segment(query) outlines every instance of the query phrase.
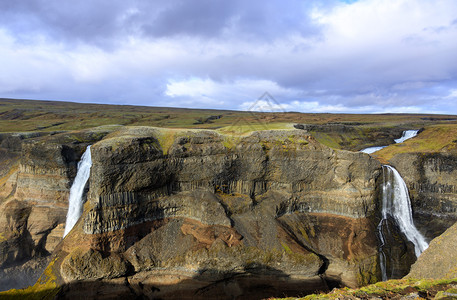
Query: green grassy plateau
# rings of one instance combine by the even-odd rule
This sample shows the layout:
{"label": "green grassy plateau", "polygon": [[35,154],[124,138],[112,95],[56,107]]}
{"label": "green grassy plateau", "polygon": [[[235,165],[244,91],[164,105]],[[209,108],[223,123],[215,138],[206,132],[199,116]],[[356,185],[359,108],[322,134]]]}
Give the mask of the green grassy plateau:
{"label": "green grassy plateau", "polygon": [[175,108],[120,105],[88,104],[54,101],[0,99],[0,132],[49,131],[75,130],[110,124],[176,128],[219,129],[226,133],[235,133],[240,130],[244,131],[291,128],[293,124],[299,123],[310,124],[326,124],[330,123],[354,125],[359,125],[363,127],[383,126],[396,126],[408,124],[415,127],[439,123],[457,123],[457,116],[451,115],[390,114],[365,115],[361,114],[323,114],[290,112],[272,113],[256,113],[236,111]]}

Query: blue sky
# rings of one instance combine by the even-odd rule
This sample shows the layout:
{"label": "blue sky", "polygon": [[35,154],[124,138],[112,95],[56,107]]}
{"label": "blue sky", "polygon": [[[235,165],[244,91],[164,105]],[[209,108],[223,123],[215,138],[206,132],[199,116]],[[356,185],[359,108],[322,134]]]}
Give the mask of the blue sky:
{"label": "blue sky", "polygon": [[247,109],[267,90],[287,111],[349,113],[434,113],[457,114],[457,0],[408,0],[310,1],[174,0],[108,0],[74,1],[25,0],[0,2],[0,97],[179,107],[228,109]]}

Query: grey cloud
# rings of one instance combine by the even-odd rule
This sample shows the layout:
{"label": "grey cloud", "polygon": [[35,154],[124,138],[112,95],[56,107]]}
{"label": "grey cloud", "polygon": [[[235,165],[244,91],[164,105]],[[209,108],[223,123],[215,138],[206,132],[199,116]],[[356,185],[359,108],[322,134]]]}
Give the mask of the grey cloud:
{"label": "grey cloud", "polygon": [[311,23],[307,13],[313,2],[309,0],[305,6],[301,1],[249,1],[235,0],[231,1],[219,0],[200,0],[190,1],[182,0],[158,1],[136,0],[50,1],[46,0],[30,0],[26,1],[0,1],[0,26],[12,32],[20,40],[25,41],[38,34],[44,35],[51,39],[70,43],[77,42],[87,43],[99,46],[114,45],[125,37],[130,35],[156,38],[178,36],[200,36],[206,38],[225,38],[221,35],[228,32],[236,36],[242,37],[270,39],[287,34],[292,31],[304,34],[316,34],[317,30]]}
{"label": "grey cloud", "polygon": [[[446,29],[431,26],[429,31],[405,31],[403,43],[392,42],[393,47],[384,47],[383,42],[366,47],[363,38],[370,37],[370,26],[354,46],[342,43],[344,50],[325,45],[332,36],[321,36],[326,30],[313,23],[309,12],[317,5],[323,14],[337,2],[308,1],[212,0],[97,0],[89,1],[25,0],[20,1],[0,1],[0,35],[4,29],[17,41],[30,44],[28,53],[35,53],[34,37],[41,34],[47,39],[44,43],[55,47],[57,55],[62,51],[60,45],[66,45],[69,55],[62,55],[59,70],[69,77],[53,76],[47,67],[54,64],[52,55],[46,56],[47,49],[42,50],[50,63],[34,69],[26,64],[33,64],[33,58],[23,63],[24,72],[17,72],[18,79],[34,70],[39,78],[48,77],[46,84],[36,83],[38,89],[28,91],[20,88],[12,91],[12,96],[47,99],[85,101],[95,100],[119,103],[186,106],[212,104],[189,96],[171,99],[164,94],[168,80],[186,80],[190,78],[208,78],[216,82],[235,82],[239,79],[258,79],[276,83],[285,90],[298,91],[295,95],[274,95],[280,101],[317,101],[323,105],[343,105],[355,109],[369,105],[381,107],[427,105],[427,101],[441,101],[457,83],[445,79],[457,78],[457,66],[452,59],[455,51],[455,42],[437,35],[453,34],[457,21],[448,21]],[[103,70],[99,78],[78,81],[77,68],[70,60],[76,56],[89,74],[96,68]],[[227,108],[236,108],[246,98],[235,93],[219,96],[237,100],[227,101]],[[74,46],[78,43],[99,46],[97,55]],[[249,90],[254,98],[265,91]],[[123,44],[132,36],[139,43]],[[169,44],[176,55],[166,56]],[[106,59],[106,64],[97,65],[97,59]],[[21,62],[20,57],[13,69],[17,70]],[[132,52],[139,56],[127,57]]]}
{"label": "grey cloud", "polygon": [[137,22],[141,24],[141,28],[146,35],[157,37],[180,35],[199,35],[207,37],[213,37],[219,35],[223,29],[227,27],[232,17],[236,12],[240,1],[210,0],[187,1],[182,0],[180,1],[170,1],[170,5],[154,18],[148,18],[149,10],[141,11],[135,16]]}
{"label": "grey cloud", "polygon": [[82,41],[97,44],[102,44],[106,42],[121,31],[123,27],[119,20],[125,10],[129,8],[125,1],[111,0],[97,0],[89,2],[83,1],[58,1],[36,0],[30,0],[28,1],[4,1],[0,2],[0,26],[12,32],[18,39],[27,41],[32,37],[38,35],[43,35],[52,40],[71,42],[77,42]]}

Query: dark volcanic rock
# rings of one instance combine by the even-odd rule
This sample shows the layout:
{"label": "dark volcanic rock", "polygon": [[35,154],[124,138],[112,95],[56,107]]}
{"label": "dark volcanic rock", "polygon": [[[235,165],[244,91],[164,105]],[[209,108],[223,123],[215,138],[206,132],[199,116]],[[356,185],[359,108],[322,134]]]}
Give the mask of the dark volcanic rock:
{"label": "dark volcanic rock", "polygon": [[430,240],[443,232],[457,221],[457,187],[456,183],[457,173],[457,157],[455,154],[442,152],[443,153],[409,153],[397,154],[389,161],[400,173],[408,186],[416,225],[423,234]]}
{"label": "dark volcanic rock", "polygon": [[[230,297],[247,296],[255,290],[258,296],[263,293],[252,285],[261,284],[268,295],[298,295],[339,285],[355,286],[376,280],[379,276],[376,235],[377,203],[377,177],[380,173],[380,164],[366,154],[332,150],[322,145],[301,130],[257,132],[240,139],[223,136],[211,131],[182,131],[175,135],[173,142],[165,148],[167,137],[159,129],[143,128],[125,128],[122,133],[104,139],[92,146],[92,165],[88,198],[82,219],[58,248],[56,256],[60,262],[57,276],[62,284],[77,280],[89,281],[97,278],[124,277],[135,294],[166,298],[186,295],[190,297],[221,296],[225,290]],[[75,292],[71,283],[64,292],[69,295]],[[111,284],[110,280],[98,288]],[[112,272],[118,265],[119,273]]]}
{"label": "dark volcanic rock", "polygon": [[[96,128],[97,129],[76,132],[54,133],[31,133],[1,134],[1,146],[8,148],[0,148],[0,267],[3,273],[10,269],[11,278],[23,272],[25,277],[37,279],[41,269],[37,267],[42,258],[48,256],[62,239],[68,203],[69,190],[73,179],[76,174],[76,166],[79,159],[86,146],[99,140],[109,133],[110,129]],[[0,284],[0,288],[4,289],[10,287],[9,283]],[[19,284],[16,288],[23,287]]]}
{"label": "dark volcanic rock", "polygon": [[[107,297],[123,295],[127,297],[173,298],[236,297],[298,296],[343,285],[354,287],[380,280],[376,227],[379,221],[379,183],[381,164],[366,154],[332,149],[322,145],[303,130],[273,131],[256,132],[244,137],[222,136],[213,131],[178,131],[144,127],[126,127],[110,134],[93,144],[91,176],[83,215],[74,228],[62,242],[58,244],[64,214],[57,208],[64,207],[66,199],[61,193],[68,194],[69,178],[75,175],[74,165],[88,143],[62,143],[66,139],[60,136],[59,143],[51,144],[30,141],[24,147],[15,193],[17,209],[28,209],[23,215],[27,222],[17,222],[24,235],[18,241],[27,241],[24,257],[40,253],[45,256],[54,249],[52,264],[47,272],[53,274],[56,283],[63,287],[58,297],[63,299],[102,293]],[[411,248],[401,235],[393,235],[399,246],[390,250],[393,264],[409,266]]]}

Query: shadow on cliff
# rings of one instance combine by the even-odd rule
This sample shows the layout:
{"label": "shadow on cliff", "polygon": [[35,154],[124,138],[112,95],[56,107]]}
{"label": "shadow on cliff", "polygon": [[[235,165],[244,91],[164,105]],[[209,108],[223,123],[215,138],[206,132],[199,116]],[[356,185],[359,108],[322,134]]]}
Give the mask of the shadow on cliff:
{"label": "shadow on cliff", "polygon": [[73,282],[54,289],[43,290],[37,293],[27,293],[27,290],[13,290],[8,292],[8,296],[0,295],[0,299],[39,299],[263,299],[273,297],[302,297],[311,293],[328,292],[330,283],[320,276],[308,277],[292,277],[276,269],[263,265],[253,264],[238,272],[222,272],[212,269],[200,270],[197,276],[189,277],[176,273],[166,273],[162,271],[154,271],[138,273],[128,279],[120,278],[109,280],[101,280]]}

